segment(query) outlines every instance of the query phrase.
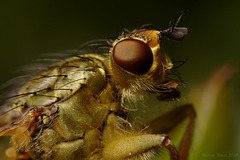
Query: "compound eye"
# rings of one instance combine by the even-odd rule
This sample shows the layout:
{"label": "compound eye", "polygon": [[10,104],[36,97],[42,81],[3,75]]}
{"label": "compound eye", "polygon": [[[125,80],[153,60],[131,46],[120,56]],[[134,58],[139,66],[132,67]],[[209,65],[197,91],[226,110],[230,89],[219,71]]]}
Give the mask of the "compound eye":
{"label": "compound eye", "polygon": [[145,43],[139,40],[131,39],[126,39],[116,44],[116,45],[113,49],[113,58],[116,64],[117,64],[124,69],[132,73],[139,75],[141,75],[145,73],[149,70],[152,65],[153,61],[153,54],[151,48]]}

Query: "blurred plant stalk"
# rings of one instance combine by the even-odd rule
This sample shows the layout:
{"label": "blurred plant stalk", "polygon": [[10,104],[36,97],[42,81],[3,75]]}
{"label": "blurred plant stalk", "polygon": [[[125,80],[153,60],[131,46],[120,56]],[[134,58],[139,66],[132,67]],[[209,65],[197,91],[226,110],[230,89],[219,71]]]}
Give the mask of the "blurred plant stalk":
{"label": "blurred plant stalk", "polygon": [[190,103],[194,104],[196,110],[197,116],[192,146],[189,155],[189,160],[204,159],[216,159],[225,158],[229,159],[240,158],[240,153],[236,153],[234,150],[234,144],[233,144],[236,132],[234,134],[234,117],[230,115],[232,114],[234,109],[231,103],[230,104],[232,93],[228,91],[228,85],[229,81],[233,78],[237,71],[237,66],[231,63],[227,63],[216,70],[204,83],[193,88],[190,94],[191,96]]}

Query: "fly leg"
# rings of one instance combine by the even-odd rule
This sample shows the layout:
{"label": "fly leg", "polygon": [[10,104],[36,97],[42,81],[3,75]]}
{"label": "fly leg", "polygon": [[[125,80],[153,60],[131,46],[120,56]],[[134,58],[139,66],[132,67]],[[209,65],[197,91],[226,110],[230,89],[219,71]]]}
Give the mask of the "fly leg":
{"label": "fly leg", "polygon": [[105,160],[113,160],[132,159],[130,160],[137,159],[145,159],[150,157],[154,158],[154,149],[164,147],[169,150],[171,158],[171,160],[179,160],[176,148],[173,145],[171,141],[168,137],[168,136],[160,134],[155,135],[153,134],[146,134],[144,135],[123,137],[106,145],[103,151],[103,156]]}
{"label": "fly leg", "polygon": [[185,160],[187,157],[189,149],[191,144],[193,133],[195,121],[196,113],[193,106],[191,104],[187,104],[176,108],[166,113],[161,116],[150,122],[150,127],[153,133],[166,133],[172,129],[178,124],[184,120],[184,119],[189,118],[189,122],[182,139],[178,153],[180,160]]}
{"label": "fly leg", "polygon": [[127,159],[131,160],[140,159],[149,159],[154,158],[156,149],[160,148],[165,147],[170,153],[171,160],[179,160],[178,154],[176,149],[167,135],[163,134],[149,134],[141,132],[136,132],[131,128],[131,124],[127,121],[113,114],[109,114],[107,122],[103,134],[103,141],[104,147],[102,152],[102,156],[104,160],[118,160]]}

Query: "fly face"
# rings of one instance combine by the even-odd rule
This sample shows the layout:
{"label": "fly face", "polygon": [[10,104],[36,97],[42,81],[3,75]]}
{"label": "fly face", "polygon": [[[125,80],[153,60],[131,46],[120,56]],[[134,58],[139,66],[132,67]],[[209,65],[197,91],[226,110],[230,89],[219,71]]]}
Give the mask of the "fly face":
{"label": "fly face", "polygon": [[[153,131],[139,132],[131,123],[127,121],[129,109],[133,104],[148,92],[152,92],[157,94],[164,93],[169,93],[179,88],[180,80],[167,79],[167,76],[173,65],[170,59],[165,52],[162,41],[163,37],[178,40],[182,40],[187,33],[187,29],[174,27],[163,31],[151,30],[138,30],[122,35],[110,45],[108,54],[104,56],[93,53],[82,54],[68,58],[60,62],[53,64],[44,70],[40,70],[27,81],[18,92],[18,94],[11,97],[9,108],[12,108],[3,115],[15,115],[17,110],[19,116],[4,126],[0,128],[0,136],[12,136],[11,140],[13,145],[15,158],[20,159],[88,159],[93,160],[148,159],[154,158],[156,150],[164,147],[169,150],[171,159],[175,160],[180,159],[186,159],[191,140],[193,130],[195,114],[193,107],[190,105],[186,105],[173,110],[158,118],[149,123]],[[179,150],[176,149],[167,135],[163,134],[175,126],[186,117],[190,117],[190,121]]]}
{"label": "fly face", "polygon": [[[173,65],[170,59],[166,53],[163,45],[162,38],[165,36],[174,39],[178,40],[182,40],[187,33],[187,29],[185,28],[180,29],[174,28],[171,33],[168,29],[162,31],[152,30],[140,30],[121,36],[113,42],[113,46],[110,50],[110,73],[119,86],[123,88],[123,97],[126,93],[127,98],[133,94],[141,93],[146,91],[153,92],[164,92],[162,91],[170,92],[178,89],[178,85],[182,82],[179,80],[170,80],[166,79],[168,72],[172,69]],[[173,37],[172,35],[176,33],[174,31],[182,33],[181,37]]]}

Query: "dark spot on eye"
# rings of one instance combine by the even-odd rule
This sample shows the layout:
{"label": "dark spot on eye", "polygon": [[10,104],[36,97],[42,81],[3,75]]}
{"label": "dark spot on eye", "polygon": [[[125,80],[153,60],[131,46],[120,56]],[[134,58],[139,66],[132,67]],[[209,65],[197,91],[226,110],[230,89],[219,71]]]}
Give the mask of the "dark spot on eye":
{"label": "dark spot on eye", "polygon": [[116,64],[117,64],[124,69],[132,73],[140,75],[145,73],[149,70],[152,65],[153,61],[153,54],[151,48],[145,43],[139,40],[130,39],[126,39],[116,44],[116,45],[113,50],[113,57]]}

